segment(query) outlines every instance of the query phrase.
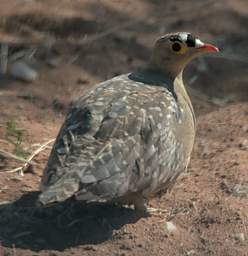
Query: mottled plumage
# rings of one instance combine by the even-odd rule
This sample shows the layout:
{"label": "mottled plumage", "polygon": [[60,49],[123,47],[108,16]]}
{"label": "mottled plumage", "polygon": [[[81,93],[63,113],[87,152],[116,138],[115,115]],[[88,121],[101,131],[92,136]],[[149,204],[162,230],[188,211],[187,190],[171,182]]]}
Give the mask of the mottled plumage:
{"label": "mottled plumage", "polygon": [[[144,210],[144,200],[151,197],[161,190],[165,191],[174,182],[177,177],[188,165],[195,135],[195,122],[193,110],[191,103],[183,85],[182,76],[183,65],[179,65],[179,72],[174,74],[174,67],[170,70],[165,64],[166,70],[160,68],[155,59],[161,56],[153,56],[148,66],[136,72],[115,77],[99,84],[76,102],[68,114],[54,145],[42,180],[42,193],[38,199],[43,205],[62,201],[74,195],[79,200],[87,202],[118,202],[122,204],[134,204],[136,208]],[[184,33],[173,34],[173,40],[166,40],[172,35],[168,35],[159,40],[164,40],[166,44],[174,44],[176,35],[183,39]],[[184,38],[190,41],[190,45],[195,46],[191,41],[196,39],[192,36]]]}

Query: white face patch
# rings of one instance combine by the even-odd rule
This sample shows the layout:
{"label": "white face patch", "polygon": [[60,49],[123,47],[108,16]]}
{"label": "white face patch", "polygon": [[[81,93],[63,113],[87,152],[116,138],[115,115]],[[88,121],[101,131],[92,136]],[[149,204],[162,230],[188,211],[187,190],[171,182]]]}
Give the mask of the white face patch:
{"label": "white face patch", "polygon": [[204,46],[204,44],[201,40],[197,38],[195,41],[195,48],[199,48]]}
{"label": "white face patch", "polygon": [[179,35],[184,42],[188,41],[187,40],[188,34],[190,33],[185,32],[181,32]]}

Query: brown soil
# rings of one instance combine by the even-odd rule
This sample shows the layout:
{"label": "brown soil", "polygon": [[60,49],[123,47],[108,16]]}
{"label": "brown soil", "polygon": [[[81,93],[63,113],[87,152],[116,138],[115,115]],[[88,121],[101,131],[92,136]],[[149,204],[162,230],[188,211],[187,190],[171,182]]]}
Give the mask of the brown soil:
{"label": "brown soil", "polygon": [[[19,161],[0,155],[0,256],[12,255],[17,256],[107,255],[111,256],[176,255],[248,255],[248,137],[248,77],[247,73],[248,61],[247,27],[248,23],[248,3],[244,0],[233,1],[229,0],[212,1],[152,0],[123,1],[113,0],[45,0],[41,1],[3,0],[0,4],[0,34],[2,41],[10,43],[10,54],[33,47],[37,50],[30,63],[39,73],[39,79],[29,84],[6,77],[0,77],[0,149],[13,153],[30,154],[37,148],[37,143],[41,144],[56,136],[71,101],[97,82],[135,69],[147,59],[150,53],[152,44],[159,34],[171,31],[192,31],[205,40],[212,41],[223,49],[223,55],[219,57],[209,57],[194,61],[185,72],[185,79],[190,86],[189,90],[197,113],[198,132],[190,166],[187,172],[181,175],[170,193],[151,201],[149,206],[163,210],[147,218],[139,218],[132,209],[111,207],[103,205],[84,207],[79,203],[69,201],[57,206],[45,209],[36,208],[35,204],[40,178],[49,154],[49,148],[43,151],[33,159],[34,167],[27,170],[23,177],[18,173],[6,172],[22,165]],[[178,229],[171,233],[165,229],[166,221],[171,221]],[[97,37],[106,31],[111,31],[105,36]],[[126,26],[112,30],[122,24]]]}

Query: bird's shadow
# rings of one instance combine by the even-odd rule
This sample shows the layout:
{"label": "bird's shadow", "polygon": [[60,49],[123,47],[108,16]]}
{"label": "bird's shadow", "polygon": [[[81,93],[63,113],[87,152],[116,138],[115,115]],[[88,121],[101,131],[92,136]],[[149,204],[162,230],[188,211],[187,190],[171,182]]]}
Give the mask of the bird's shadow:
{"label": "bird's shadow", "polygon": [[136,223],[142,216],[138,215],[133,209],[101,204],[84,206],[79,202],[70,200],[64,203],[47,208],[40,208],[34,207],[38,192],[33,192],[23,196],[14,203],[0,204],[0,240],[2,245],[8,247],[15,245],[16,248],[29,249],[34,251],[47,250],[47,249],[60,251],[73,246],[91,244],[98,244],[112,238],[114,230],[118,230],[127,223]]}

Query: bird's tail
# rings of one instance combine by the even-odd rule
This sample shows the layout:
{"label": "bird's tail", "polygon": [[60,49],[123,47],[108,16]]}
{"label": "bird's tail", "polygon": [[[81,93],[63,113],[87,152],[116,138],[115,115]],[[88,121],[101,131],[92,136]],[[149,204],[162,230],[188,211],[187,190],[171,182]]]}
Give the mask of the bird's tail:
{"label": "bird's tail", "polygon": [[69,198],[73,196],[79,189],[79,183],[77,182],[73,179],[64,179],[62,180],[42,191],[38,198],[38,202],[37,202],[39,206],[44,206],[60,202],[64,201]]}

